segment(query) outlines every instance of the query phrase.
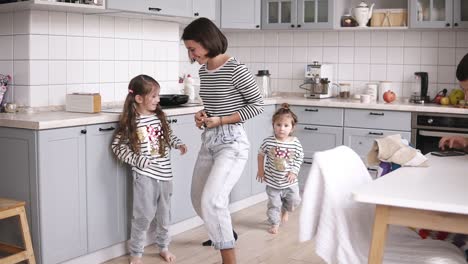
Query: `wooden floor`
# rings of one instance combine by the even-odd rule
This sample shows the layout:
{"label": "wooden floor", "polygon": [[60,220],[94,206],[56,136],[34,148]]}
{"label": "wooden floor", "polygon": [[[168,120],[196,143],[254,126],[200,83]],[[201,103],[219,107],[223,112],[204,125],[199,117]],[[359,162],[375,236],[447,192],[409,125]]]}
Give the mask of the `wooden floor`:
{"label": "wooden floor", "polygon": [[[268,226],[266,220],[266,201],[240,211],[233,214],[233,221],[236,232],[240,235],[236,245],[238,264],[326,264],[323,260],[314,253],[313,245],[310,241],[305,243],[298,243],[298,225],[299,209],[290,215],[290,220],[284,225],[280,226],[280,233],[276,235],[269,234],[266,230]],[[221,263],[219,252],[210,247],[205,247],[201,246],[201,242],[207,239],[207,234],[203,226],[184,232],[173,237],[169,250],[177,256],[175,263],[184,264],[204,264]],[[167,263],[158,256],[156,247],[153,245],[146,248],[143,259],[145,264],[152,264]],[[123,256],[105,263],[110,264],[128,264],[128,256]]]}

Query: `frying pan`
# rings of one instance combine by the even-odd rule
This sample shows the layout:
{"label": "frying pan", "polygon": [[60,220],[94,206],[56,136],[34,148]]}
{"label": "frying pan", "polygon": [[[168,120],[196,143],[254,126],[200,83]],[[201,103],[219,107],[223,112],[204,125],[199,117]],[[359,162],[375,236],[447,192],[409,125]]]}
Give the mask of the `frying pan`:
{"label": "frying pan", "polygon": [[160,95],[160,100],[159,104],[162,106],[175,106],[183,104],[188,102],[189,97],[188,95],[176,94],[166,94],[164,95]]}

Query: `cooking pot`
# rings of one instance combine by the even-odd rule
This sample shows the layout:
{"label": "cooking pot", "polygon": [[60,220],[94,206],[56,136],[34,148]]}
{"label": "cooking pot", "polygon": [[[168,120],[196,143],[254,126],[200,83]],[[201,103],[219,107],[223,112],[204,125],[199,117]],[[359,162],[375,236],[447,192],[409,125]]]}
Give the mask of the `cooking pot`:
{"label": "cooking pot", "polygon": [[166,94],[164,95],[160,95],[160,103],[158,103],[162,106],[174,106],[184,104],[188,102],[189,97],[188,95],[176,94]]}

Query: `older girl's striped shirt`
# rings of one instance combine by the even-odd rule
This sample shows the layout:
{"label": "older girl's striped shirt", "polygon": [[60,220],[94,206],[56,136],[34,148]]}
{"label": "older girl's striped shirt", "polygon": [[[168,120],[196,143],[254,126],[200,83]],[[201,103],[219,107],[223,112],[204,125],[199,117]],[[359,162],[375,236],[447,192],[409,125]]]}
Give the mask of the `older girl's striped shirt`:
{"label": "older girl's striped shirt", "polygon": [[[159,138],[168,135],[163,135],[163,131],[161,126],[161,122],[156,115],[150,115],[146,116],[139,116],[137,119],[137,134],[140,141],[140,154],[136,153],[131,150],[128,142],[119,142],[120,135],[116,135],[112,143],[111,147],[118,159],[132,166],[132,170],[155,179],[166,181],[171,180],[173,176],[172,173],[170,157],[170,149],[166,148],[164,155],[159,155]],[[178,148],[178,146],[183,144],[181,140],[176,137],[171,131],[169,136],[170,138],[170,148]]]}
{"label": "older girl's striped shirt", "polygon": [[304,155],[303,149],[300,142],[296,137],[292,141],[284,142],[279,141],[273,136],[265,138],[260,148],[259,154],[264,155],[265,177],[265,183],[270,186],[277,189],[282,189],[287,188],[298,183],[297,177],[293,183],[288,182],[287,176],[290,171],[297,176],[299,172],[301,164],[302,164]]}
{"label": "older girl's striped shirt", "polygon": [[245,65],[240,63],[234,58],[230,58],[221,66],[214,70],[208,70],[205,64],[201,66],[199,73],[201,84],[199,93],[204,105],[206,113],[210,116],[228,116],[234,113],[239,112],[241,123],[263,112],[263,100],[260,94],[255,80],[250,72]]}

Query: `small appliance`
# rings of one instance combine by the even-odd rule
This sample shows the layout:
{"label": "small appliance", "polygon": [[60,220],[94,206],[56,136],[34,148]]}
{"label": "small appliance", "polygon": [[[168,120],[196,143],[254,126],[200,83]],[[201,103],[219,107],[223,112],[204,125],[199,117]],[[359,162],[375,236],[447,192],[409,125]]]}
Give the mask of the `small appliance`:
{"label": "small appliance", "polygon": [[257,74],[256,75],[256,79],[259,90],[263,98],[267,98],[271,96],[270,77],[270,75],[269,70],[259,70]]}
{"label": "small appliance", "polygon": [[413,92],[410,99],[410,102],[418,104],[422,104],[430,102],[430,97],[427,95],[428,91],[428,73],[426,72],[416,72],[414,73],[416,82],[414,84],[413,88]]}
{"label": "small appliance", "polygon": [[304,83],[299,86],[307,91],[305,97],[316,99],[327,98],[334,96],[332,88],[334,79],[334,65],[330,64],[321,64],[317,61],[315,61],[311,64],[306,65],[305,72],[305,79]]}

